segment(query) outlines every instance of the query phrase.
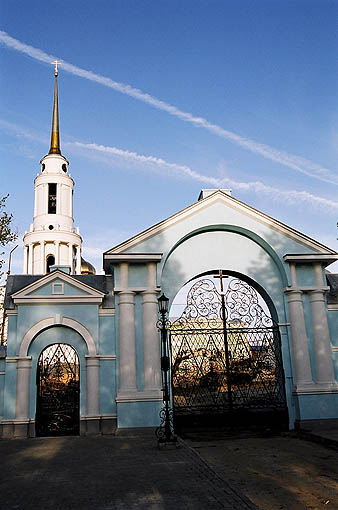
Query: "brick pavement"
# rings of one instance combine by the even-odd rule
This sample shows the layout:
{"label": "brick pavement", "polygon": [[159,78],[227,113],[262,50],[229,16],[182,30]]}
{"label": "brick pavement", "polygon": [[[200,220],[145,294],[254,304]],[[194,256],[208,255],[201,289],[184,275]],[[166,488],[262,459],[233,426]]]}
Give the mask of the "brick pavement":
{"label": "brick pavement", "polygon": [[178,450],[159,451],[154,437],[149,435],[133,436],[119,436],[40,438],[26,440],[0,441],[1,470],[0,475],[0,510],[20,509],[87,510],[211,510],[215,509],[238,510],[252,510],[256,508],[244,495],[236,491],[211,468],[202,459],[199,455],[184,443]]}

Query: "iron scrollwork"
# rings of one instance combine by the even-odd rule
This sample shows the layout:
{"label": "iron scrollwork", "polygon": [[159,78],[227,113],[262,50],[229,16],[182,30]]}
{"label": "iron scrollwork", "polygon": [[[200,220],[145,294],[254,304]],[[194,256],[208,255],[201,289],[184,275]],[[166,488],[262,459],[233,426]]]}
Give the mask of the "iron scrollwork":
{"label": "iron scrollwork", "polygon": [[38,360],[37,373],[37,401],[36,424],[37,435],[42,436],[54,435],[75,434],[79,434],[79,360],[76,352],[71,346],[64,344],[53,344],[42,351]]}
{"label": "iron scrollwork", "polygon": [[285,403],[279,329],[261,304],[257,291],[244,281],[234,278],[229,281],[224,293],[219,293],[214,282],[210,279],[199,280],[192,286],[187,296],[187,304],[180,318],[169,324],[172,355],[172,375],[175,413],[193,413],[235,410],[241,408],[273,408],[284,407]]}

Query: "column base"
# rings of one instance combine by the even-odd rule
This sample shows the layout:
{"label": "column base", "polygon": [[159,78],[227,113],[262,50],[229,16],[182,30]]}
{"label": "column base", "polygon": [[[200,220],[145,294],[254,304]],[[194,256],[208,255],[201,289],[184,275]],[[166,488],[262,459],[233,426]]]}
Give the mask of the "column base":
{"label": "column base", "polygon": [[293,394],[298,395],[305,394],[309,394],[332,393],[338,393],[338,383],[335,381],[331,382],[317,383],[307,383],[303,384],[295,385],[293,389]]}
{"label": "column base", "polygon": [[159,401],[163,401],[163,395],[162,390],[158,389],[148,390],[140,391],[134,390],[119,392],[116,397],[116,402],[134,402]]}

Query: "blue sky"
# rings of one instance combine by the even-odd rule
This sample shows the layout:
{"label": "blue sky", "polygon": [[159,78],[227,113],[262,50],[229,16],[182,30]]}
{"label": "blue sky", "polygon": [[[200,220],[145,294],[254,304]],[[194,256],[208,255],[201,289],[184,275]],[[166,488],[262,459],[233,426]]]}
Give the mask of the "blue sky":
{"label": "blue sky", "polygon": [[[0,87],[0,126],[1,194],[9,194],[8,205],[21,238],[33,219],[33,180],[39,169],[39,160],[48,152],[52,110],[53,68],[49,63],[49,55],[65,62],[59,72],[59,99],[62,153],[70,160],[70,172],[76,183],[74,199],[75,219],[84,240],[84,256],[100,269],[102,252],[120,242],[194,202],[202,188],[232,188],[234,196],[337,250],[338,188],[337,41],[338,2],[325,0],[98,0],[91,2],[60,0],[55,4],[43,1],[0,1],[0,52],[2,69]],[[22,272],[22,248],[17,248],[11,272]]]}

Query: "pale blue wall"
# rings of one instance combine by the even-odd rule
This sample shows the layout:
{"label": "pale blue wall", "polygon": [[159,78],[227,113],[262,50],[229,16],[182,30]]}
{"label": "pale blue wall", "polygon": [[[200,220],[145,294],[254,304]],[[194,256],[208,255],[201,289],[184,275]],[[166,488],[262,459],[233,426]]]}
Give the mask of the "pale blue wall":
{"label": "pale blue wall", "polygon": [[0,417],[3,416],[4,404],[4,395],[5,377],[5,373],[4,375],[5,369],[5,360],[6,359],[2,358],[0,360]]}
{"label": "pale blue wall", "polygon": [[117,407],[118,411],[118,427],[121,428],[146,427],[155,427],[159,426],[160,418],[158,417],[163,406],[162,402],[129,402],[127,403],[118,403]]}
{"label": "pale blue wall", "polygon": [[[61,320],[65,317],[73,319],[85,326],[93,337],[97,344],[99,333],[98,305],[94,304],[84,305],[76,305],[78,304],[67,305],[53,304],[40,306],[37,304],[32,305],[19,305],[17,319],[17,329],[11,333],[7,352],[8,356],[13,356],[18,355],[20,345],[25,335],[30,328],[40,321],[46,318],[55,318],[57,314],[60,314]],[[10,319],[15,318],[10,316]]]}
{"label": "pale blue wall", "polygon": [[[51,296],[52,294],[52,287],[54,283],[63,283],[62,280],[58,279],[54,279],[52,282],[48,282],[44,285],[28,295],[41,296]],[[64,285],[64,293],[62,294],[58,294],[56,295],[75,296],[88,295],[86,292],[70,284],[65,282]]]}
{"label": "pale blue wall", "polygon": [[[338,310],[330,310],[332,311],[328,311],[328,321],[332,346],[337,347],[338,347]],[[336,351],[332,353],[336,380],[338,381],[338,351]]]}

